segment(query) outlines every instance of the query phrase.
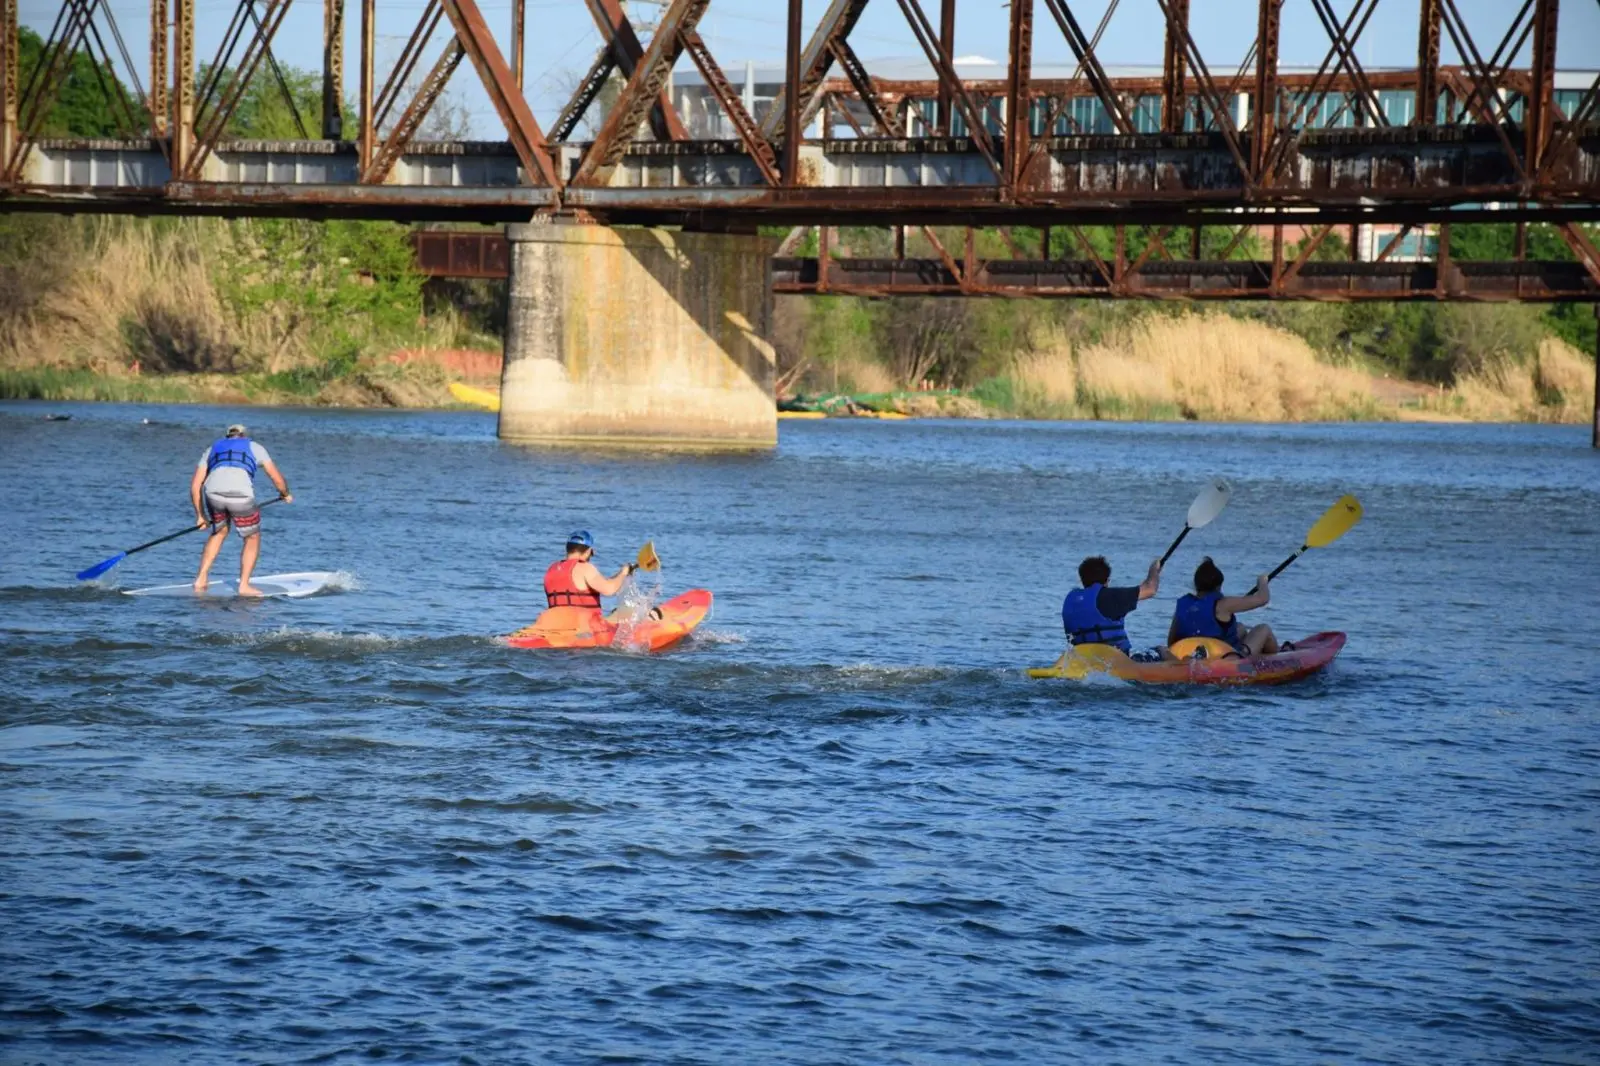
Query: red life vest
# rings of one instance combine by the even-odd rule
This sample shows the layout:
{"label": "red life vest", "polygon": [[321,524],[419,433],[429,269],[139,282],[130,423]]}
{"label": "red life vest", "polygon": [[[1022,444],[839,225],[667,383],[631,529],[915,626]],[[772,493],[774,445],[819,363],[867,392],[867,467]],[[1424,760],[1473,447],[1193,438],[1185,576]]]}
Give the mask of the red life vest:
{"label": "red life vest", "polygon": [[566,606],[598,609],[602,606],[600,594],[590,589],[578,589],[571,574],[581,560],[567,559],[553,565],[547,570],[544,580],[544,589],[549,607],[561,607]]}

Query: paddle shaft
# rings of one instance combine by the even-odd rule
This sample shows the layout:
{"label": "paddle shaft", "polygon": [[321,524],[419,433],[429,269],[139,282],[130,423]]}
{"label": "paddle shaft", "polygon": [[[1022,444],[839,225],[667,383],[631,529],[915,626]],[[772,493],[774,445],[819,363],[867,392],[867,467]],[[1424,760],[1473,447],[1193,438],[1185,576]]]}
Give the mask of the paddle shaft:
{"label": "paddle shaft", "polygon": [[1310,545],[1306,544],[1287,558],[1273,570],[1268,575],[1269,582],[1274,579],[1307,550],[1309,549]]}
{"label": "paddle shaft", "polygon": [[1192,528],[1186,523],[1184,528],[1162,556],[1159,564],[1163,567],[1183,541]]}
{"label": "paddle shaft", "polygon": [[[97,576],[111,566],[131,555],[159,545],[210,526],[192,525],[183,529],[121,552],[95,567],[88,568],[80,574],[80,579],[85,579],[83,575]],[[281,501],[282,496],[265,502],[259,506],[264,507]]]}

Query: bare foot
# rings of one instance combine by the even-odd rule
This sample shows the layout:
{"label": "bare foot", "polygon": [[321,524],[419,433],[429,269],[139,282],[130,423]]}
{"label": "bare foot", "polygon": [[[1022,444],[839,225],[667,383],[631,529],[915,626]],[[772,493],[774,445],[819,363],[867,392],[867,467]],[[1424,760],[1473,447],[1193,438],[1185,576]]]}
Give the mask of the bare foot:
{"label": "bare foot", "polygon": [[196,594],[203,594],[208,587],[209,583],[208,579],[202,578],[196,580],[193,584],[193,588]]}
{"label": "bare foot", "polygon": [[238,591],[238,595],[249,597],[261,597],[265,595],[262,591],[252,585],[241,584]]}

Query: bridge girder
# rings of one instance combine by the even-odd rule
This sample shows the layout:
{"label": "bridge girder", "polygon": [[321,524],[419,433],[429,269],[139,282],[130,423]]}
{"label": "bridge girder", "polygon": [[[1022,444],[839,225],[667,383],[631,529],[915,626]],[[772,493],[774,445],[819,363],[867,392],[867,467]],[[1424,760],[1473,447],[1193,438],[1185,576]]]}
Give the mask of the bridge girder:
{"label": "bridge girder", "polygon": [[[513,2],[509,62],[473,0],[428,0],[395,69],[380,87],[374,76],[375,0],[361,0],[359,127],[347,133],[326,105],[319,150],[298,142],[244,144],[230,134],[232,112],[250,77],[273,66],[272,40],[291,0],[239,0],[205,83],[196,86],[195,0],[152,0],[147,129],[108,143],[45,138],[40,131],[60,79],[48,72],[24,79],[17,68],[17,0],[0,0],[0,210],[152,211],[501,219],[567,211],[610,222],[672,223],[712,229],[873,222],[886,225],[1124,222],[1154,218],[1173,225],[1213,224],[1220,215],[1299,218],[1311,225],[1449,221],[1463,205],[1498,204],[1502,220],[1600,218],[1600,76],[1566,109],[1554,98],[1558,0],[1523,0],[1508,28],[1471,25],[1456,0],[1412,0],[1419,8],[1416,70],[1366,71],[1358,47],[1381,0],[1257,0],[1254,41],[1237,73],[1215,72],[1189,29],[1190,0],[1157,0],[1163,24],[1159,76],[1117,77],[1097,53],[1107,25],[1122,14],[1113,0],[1092,32],[1070,0],[1012,0],[1004,79],[965,79],[956,71],[954,0],[894,0],[934,75],[924,82],[876,78],[849,42],[868,0],[834,0],[809,30],[789,0],[785,84],[764,116],[746,109],[695,25],[718,0],[674,0],[652,38],[642,43],[614,0],[563,0],[587,9],[602,32],[602,58],[546,138],[522,91],[526,3]],[[418,123],[461,59],[469,61],[492,100],[505,139],[480,146],[413,144]],[[693,139],[664,86],[686,52],[735,134],[731,139]],[[1315,72],[1281,68],[1276,41],[1285,2],[1311,6],[1331,45]],[[60,57],[114,35],[114,17],[104,0],[66,0],[45,54]],[[324,0],[324,104],[342,94],[344,0]],[[593,142],[567,140],[612,67],[624,77],[620,101]],[[1032,61],[1035,31],[1062,34],[1076,61],[1070,78],[1039,77]],[[453,37],[418,93],[401,93],[434,29],[448,21]],[[1114,132],[1086,131],[1072,113],[1074,100],[1100,107]],[[1379,95],[1400,92],[1415,100],[1415,115],[1401,122],[1380,106]],[[856,137],[826,136],[839,115],[856,128]],[[1456,67],[1439,64],[1444,41],[1463,59]]]}

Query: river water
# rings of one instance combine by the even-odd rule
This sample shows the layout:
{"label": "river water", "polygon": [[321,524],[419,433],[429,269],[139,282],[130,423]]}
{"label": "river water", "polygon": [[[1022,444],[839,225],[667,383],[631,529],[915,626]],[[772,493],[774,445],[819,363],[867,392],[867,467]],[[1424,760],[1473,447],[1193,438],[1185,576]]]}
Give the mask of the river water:
{"label": "river water", "polygon": [[[290,479],[297,502],[266,510],[262,573],[326,568],[350,574],[344,590],[297,602],[130,599],[115,589],[188,580],[201,544],[192,536],[132,557],[95,586],[72,575],[115,551],[185,526],[191,464],[237,410],[187,407],[0,404],[0,1059],[7,1062],[1320,1063],[1597,1062],[1600,1026],[1600,466],[1582,428],[1364,425],[1262,426],[785,422],[777,451],[763,456],[573,455],[497,443],[492,415],[252,409],[243,415]],[[1154,643],[1201,553],[1213,554],[1238,586],[1282,559],[1340,493],[1359,495],[1367,518],[1337,544],[1305,555],[1279,581],[1265,616],[1284,637],[1344,629],[1351,643],[1325,675],[1280,690],[1178,691],[1026,679],[1060,652],[1059,604],[1083,555],[1103,551],[1131,583],[1181,528],[1187,505],[1212,474],[1233,481],[1232,505],[1179,549],[1159,598],[1131,617],[1136,641]],[[534,618],[541,572],[577,527],[592,529],[612,566],[652,537],[664,561],[663,592],[713,588],[716,611],[694,641],[659,657],[515,651],[492,639]],[[230,542],[216,576],[232,577],[238,548]]]}

